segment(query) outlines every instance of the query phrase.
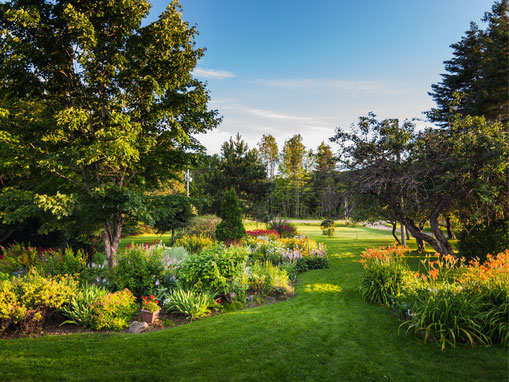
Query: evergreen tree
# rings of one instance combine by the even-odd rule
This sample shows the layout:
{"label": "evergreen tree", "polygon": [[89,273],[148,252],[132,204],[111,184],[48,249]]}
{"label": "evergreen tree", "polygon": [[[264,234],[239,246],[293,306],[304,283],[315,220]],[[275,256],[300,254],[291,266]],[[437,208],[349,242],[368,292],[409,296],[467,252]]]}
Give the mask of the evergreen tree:
{"label": "evergreen tree", "polygon": [[238,133],[235,138],[232,137],[222,145],[221,156],[216,156],[209,158],[207,167],[199,171],[200,174],[197,179],[197,191],[209,197],[212,201],[211,212],[218,213],[220,206],[220,202],[225,191],[232,187],[236,190],[238,196],[244,211],[251,215],[256,216],[260,208],[260,205],[264,204],[270,191],[270,184],[267,180],[267,174],[266,169],[257,150],[249,148],[246,142],[245,142]]}
{"label": "evergreen tree", "polygon": [[217,239],[228,243],[233,242],[245,236],[246,232],[242,222],[242,208],[240,207],[238,198],[234,188],[233,187],[226,191],[222,200],[219,216],[222,220],[218,225],[216,229],[216,237]]}
{"label": "evergreen tree", "polygon": [[509,55],[509,33],[508,16],[509,0],[501,0],[494,3],[491,11],[484,15],[483,21],[488,24],[486,30],[480,30],[476,24],[472,22],[469,29],[460,41],[451,45],[453,49],[453,58],[444,62],[446,73],[442,75],[442,82],[433,85],[430,94],[438,106],[426,113],[431,121],[436,122],[443,126],[448,126],[454,114],[458,113],[463,115],[484,116],[489,120],[504,120],[508,119],[509,67],[506,62]]}

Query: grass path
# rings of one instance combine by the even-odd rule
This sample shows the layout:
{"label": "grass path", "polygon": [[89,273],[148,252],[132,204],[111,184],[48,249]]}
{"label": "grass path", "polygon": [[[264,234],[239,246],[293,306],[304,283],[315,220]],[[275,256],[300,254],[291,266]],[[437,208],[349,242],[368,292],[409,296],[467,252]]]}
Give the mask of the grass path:
{"label": "grass path", "polygon": [[295,298],[281,303],[216,316],[187,325],[140,335],[79,335],[0,341],[0,380],[60,380],[64,379],[99,380],[258,381],[506,381],[508,377],[508,351],[506,347],[448,349],[442,352],[432,344],[423,344],[410,335],[397,335],[398,319],[390,315],[385,308],[364,302],[359,296],[358,289],[361,267],[357,261],[362,250],[367,247],[388,244],[392,238],[389,232],[364,228],[342,228],[336,231],[336,238],[328,239],[320,235],[319,227],[303,226],[298,229],[311,237],[325,241],[329,249],[330,269],[312,271],[299,275]]}

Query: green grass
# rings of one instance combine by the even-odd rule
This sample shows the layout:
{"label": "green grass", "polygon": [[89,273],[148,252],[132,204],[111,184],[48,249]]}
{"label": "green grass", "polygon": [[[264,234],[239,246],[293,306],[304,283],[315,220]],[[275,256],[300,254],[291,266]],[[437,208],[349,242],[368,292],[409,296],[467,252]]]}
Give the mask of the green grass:
{"label": "green grass", "polygon": [[263,381],[503,381],[508,379],[508,348],[501,346],[486,348],[458,348],[441,351],[433,344],[424,344],[410,335],[396,333],[401,322],[382,307],[361,300],[358,290],[362,268],[357,261],[362,250],[367,247],[385,245],[391,242],[390,232],[358,227],[347,227],[338,229],[334,238],[322,236],[319,226],[301,226],[298,231],[325,242],[329,247],[330,269],[316,270],[299,275],[295,298],[284,302],[220,315],[182,326],[140,335],[114,334],[77,335],[0,341],[0,380],[56,380],[61,379],[102,380]]}

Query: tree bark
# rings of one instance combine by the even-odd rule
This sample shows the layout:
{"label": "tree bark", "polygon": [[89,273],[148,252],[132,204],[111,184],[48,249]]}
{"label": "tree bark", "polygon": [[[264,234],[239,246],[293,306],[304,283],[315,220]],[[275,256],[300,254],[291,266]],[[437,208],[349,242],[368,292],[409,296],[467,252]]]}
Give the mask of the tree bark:
{"label": "tree bark", "polygon": [[406,232],[406,228],[403,222],[400,223],[401,229],[401,244],[402,246],[406,246],[407,245],[406,240],[407,239]]}
{"label": "tree bark", "polygon": [[116,263],[115,255],[118,250],[121,234],[123,222],[123,218],[122,214],[116,214],[107,219],[106,219],[104,228],[103,237],[104,241],[105,253],[107,257],[108,265],[111,269]]}
{"label": "tree bark", "polygon": [[437,240],[440,244],[441,249],[438,253],[445,254],[449,254],[454,255],[454,252],[448,240],[440,229],[438,208],[434,209],[430,216],[430,223],[431,229]]}
{"label": "tree bark", "polygon": [[[440,231],[440,233],[445,243],[439,239],[426,234],[420,229],[415,224],[413,220],[408,218],[403,218],[402,220],[407,228],[416,239],[417,240],[418,238],[428,243],[432,246],[435,251],[441,254],[450,254],[454,255],[452,248],[445,237]],[[435,236],[437,234],[434,232]],[[430,223],[431,225],[431,218]]]}
{"label": "tree bark", "polygon": [[399,246],[401,244],[399,239],[396,233],[397,225],[397,223],[391,222],[392,226],[392,234]]}
{"label": "tree bark", "polygon": [[446,218],[446,226],[448,237],[449,240],[453,240],[456,239],[455,235],[453,229],[452,231],[451,223],[449,215],[447,215]]}

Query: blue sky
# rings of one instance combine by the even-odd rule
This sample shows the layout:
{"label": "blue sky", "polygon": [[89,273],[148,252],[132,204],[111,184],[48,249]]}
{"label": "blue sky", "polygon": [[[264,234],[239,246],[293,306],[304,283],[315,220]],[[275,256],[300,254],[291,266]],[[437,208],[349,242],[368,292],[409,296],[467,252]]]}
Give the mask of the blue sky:
{"label": "blue sky", "polygon": [[[184,21],[197,25],[198,32],[197,45],[208,49],[195,72],[196,76],[207,82],[211,97],[210,107],[218,110],[224,119],[220,127],[199,138],[210,154],[219,152],[222,142],[239,132],[252,148],[264,134],[273,134],[281,149],[285,140],[297,133],[302,135],[306,146],[313,149],[333,135],[336,126],[347,127],[372,110],[380,118],[422,118],[422,112],[434,106],[428,93],[431,84],[440,80],[440,73],[444,72],[443,61],[452,57],[449,45],[460,40],[472,20],[479,23],[483,14],[491,9],[493,0],[366,0],[362,1],[326,0],[304,1],[296,0],[181,0]],[[150,19],[156,18],[169,2],[153,0]]]}

